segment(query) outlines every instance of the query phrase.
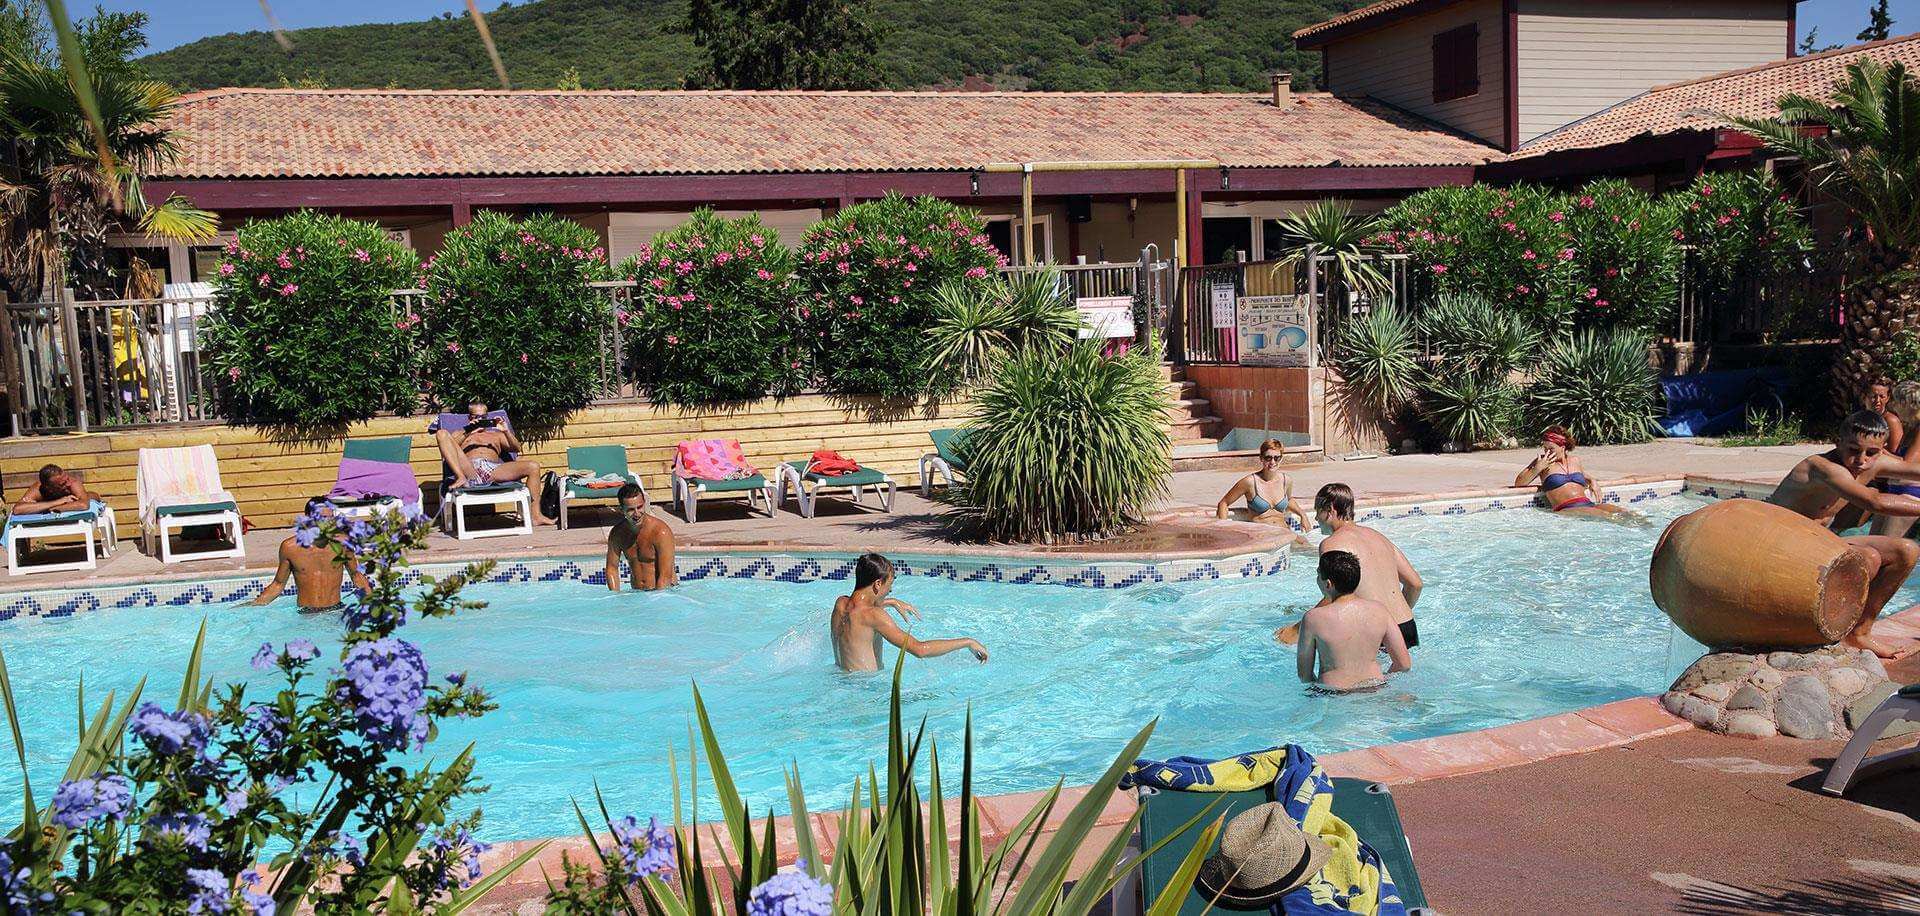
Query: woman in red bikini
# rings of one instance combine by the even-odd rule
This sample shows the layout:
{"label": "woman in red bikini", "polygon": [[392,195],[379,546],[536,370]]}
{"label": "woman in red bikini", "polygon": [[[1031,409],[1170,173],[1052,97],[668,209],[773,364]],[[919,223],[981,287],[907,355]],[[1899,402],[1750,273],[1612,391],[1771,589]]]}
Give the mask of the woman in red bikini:
{"label": "woman in red bikini", "polygon": [[1626,513],[1621,507],[1605,503],[1602,487],[1585,473],[1579,458],[1574,456],[1575,442],[1570,433],[1561,426],[1551,426],[1542,434],[1542,453],[1516,476],[1514,487],[1532,486],[1537,480],[1539,490],[1554,512],[1571,512],[1599,516],[1611,516]]}

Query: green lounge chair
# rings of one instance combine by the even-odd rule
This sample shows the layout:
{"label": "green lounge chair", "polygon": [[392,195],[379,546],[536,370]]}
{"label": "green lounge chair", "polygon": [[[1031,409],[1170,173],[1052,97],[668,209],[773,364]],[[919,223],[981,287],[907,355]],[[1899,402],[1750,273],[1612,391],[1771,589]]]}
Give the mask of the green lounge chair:
{"label": "green lounge chair", "polygon": [[893,507],[896,484],[890,476],[877,470],[863,466],[850,473],[830,476],[814,473],[810,459],[785,462],[780,468],[777,501],[784,502],[787,486],[791,483],[803,518],[813,518],[820,490],[830,487],[850,488],[852,492],[852,500],[857,506],[860,502],[865,488],[872,487],[878,492],[883,512],[891,513]]}
{"label": "green lounge chair", "polygon": [[966,463],[962,454],[967,436],[964,430],[951,428],[929,430],[935,451],[922,456],[919,463],[920,489],[923,498],[930,498],[933,476],[937,474],[944,478],[949,488],[955,486],[955,473],[965,475]]}
{"label": "green lounge chair", "polygon": [[689,524],[697,520],[698,502],[704,493],[745,492],[750,506],[758,505],[763,499],[769,519],[777,516],[778,504],[776,484],[768,481],[764,473],[756,473],[746,477],[721,479],[693,476],[687,471],[683,458],[688,449],[703,445],[718,445],[732,457],[736,465],[746,465],[738,440],[690,440],[677,444],[672,468],[673,502],[675,508],[681,510]]}
{"label": "green lounge chair", "polygon": [[[1332,812],[1347,822],[1378,853],[1410,914],[1424,909],[1427,903],[1393,798],[1385,785],[1348,777],[1332,777],[1335,788]],[[1241,810],[1275,800],[1267,789],[1227,793],[1161,790],[1140,791],[1141,806],[1139,848],[1146,850],[1224,797],[1210,817],[1229,819]],[[1176,839],[1141,863],[1141,900],[1154,900],[1167,884],[1201,833],[1198,828]],[[1210,902],[1196,886],[1182,906],[1179,916],[1201,916]]]}
{"label": "green lounge chair", "polygon": [[[623,477],[642,488],[641,495],[643,502],[649,501],[639,475],[630,470],[625,446],[621,445],[574,446],[567,449],[567,468],[569,472],[577,470],[590,472],[599,477],[615,476]],[[593,488],[580,483],[576,477],[567,476],[558,492],[558,528],[565,529],[569,526],[569,504],[580,502],[601,502],[617,500],[619,488]]]}
{"label": "green lounge chair", "polygon": [[1910,747],[1891,751],[1867,758],[1871,745],[1889,727],[1901,721],[1920,722],[1920,684],[1905,685],[1885,700],[1864,719],[1830,767],[1822,785],[1822,791],[1835,796],[1842,796],[1856,779],[1867,778],[1920,768],[1920,747]]}

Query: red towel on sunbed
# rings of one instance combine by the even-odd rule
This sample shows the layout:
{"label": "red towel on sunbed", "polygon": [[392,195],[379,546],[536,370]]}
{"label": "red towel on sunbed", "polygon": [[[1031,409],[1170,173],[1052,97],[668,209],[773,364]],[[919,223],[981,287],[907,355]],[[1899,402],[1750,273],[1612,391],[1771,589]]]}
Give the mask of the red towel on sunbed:
{"label": "red towel on sunbed", "polygon": [[861,469],[857,462],[847,458],[830,449],[818,449],[813,454],[809,462],[809,473],[830,477],[854,473]]}

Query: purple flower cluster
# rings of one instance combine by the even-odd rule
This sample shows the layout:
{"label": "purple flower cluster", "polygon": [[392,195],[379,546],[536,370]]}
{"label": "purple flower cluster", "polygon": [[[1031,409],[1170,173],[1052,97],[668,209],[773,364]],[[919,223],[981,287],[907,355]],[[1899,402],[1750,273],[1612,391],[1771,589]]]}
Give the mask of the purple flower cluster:
{"label": "purple flower cluster", "polygon": [[149,845],[153,845],[163,837],[178,837],[181,844],[188,848],[201,852],[207,852],[210,838],[210,827],[205,815],[194,814],[169,814],[157,815],[146,822],[146,835],[143,839]]}
{"label": "purple flower cluster", "polygon": [[132,806],[132,789],[127,777],[116,775],[96,776],[66,781],[60,784],[52,800],[52,820],[56,825],[71,830],[81,829],[99,818],[124,819]]}
{"label": "purple flower cluster", "polygon": [[257,871],[247,870],[241,874],[240,879],[243,886],[241,893],[242,900],[248,909],[247,916],[274,916],[276,908],[273,898],[270,894],[252,889],[254,885],[260,883],[261,877]]}
{"label": "purple flower cluster", "polygon": [[303,857],[309,859],[320,858],[337,859],[354,868],[364,867],[365,844],[355,836],[334,833],[329,836],[329,842],[325,844],[317,844],[304,853]]}
{"label": "purple flower cluster", "polygon": [[[434,888],[443,891],[450,890],[456,884],[465,889],[485,875],[479,857],[491,849],[491,845],[475,839],[469,828],[462,826],[451,832],[438,835],[428,845],[422,863],[432,877]],[[456,857],[463,876],[456,876],[454,868]]]}
{"label": "purple flower cluster", "polygon": [[209,725],[206,716],[189,711],[167,712],[150,701],[141,705],[132,718],[129,728],[134,734],[142,739],[148,749],[163,756],[172,756],[183,752],[197,756],[204,748],[209,736]]}
{"label": "purple flower cluster", "polygon": [[277,708],[263,704],[254,704],[247,707],[245,720],[240,727],[241,735],[250,739],[257,749],[271,753],[280,749],[287,737],[287,721]]}
{"label": "purple flower cluster", "polygon": [[188,913],[193,914],[205,913],[222,914],[228,912],[231,893],[228,879],[215,869],[196,869],[190,868],[186,870],[187,885]]}
{"label": "purple flower cluster", "polygon": [[309,661],[317,657],[318,649],[310,640],[296,639],[286,643],[283,650],[276,652],[271,642],[263,642],[252,658],[251,665],[255,670],[266,670],[283,661],[290,663]]}
{"label": "purple flower cluster", "polygon": [[831,888],[813,879],[805,870],[805,864],[803,860],[794,870],[780,872],[752,890],[748,903],[748,916],[828,916],[832,912],[833,892]]}
{"label": "purple flower cluster", "polygon": [[336,698],[351,706],[355,717],[355,729],[369,742],[396,750],[424,744],[430,724],[423,712],[427,697],[428,667],[418,648],[405,640],[389,637],[375,641],[359,643],[349,650],[343,662],[343,674]]}
{"label": "purple flower cluster", "polygon": [[642,831],[635,817],[627,816],[610,823],[611,830],[631,883],[645,876],[665,874],[674,868],[675,841],[671,830],[661,825],[657,817],[650,817],[647,827]]}
{"label": "purple flower cluster", "polygon": [[16,865],[8,844],[0,843],[0,912],[30,916],[50,908],[56,899],[51,891],[36,894],[28,885],[32,869]]}

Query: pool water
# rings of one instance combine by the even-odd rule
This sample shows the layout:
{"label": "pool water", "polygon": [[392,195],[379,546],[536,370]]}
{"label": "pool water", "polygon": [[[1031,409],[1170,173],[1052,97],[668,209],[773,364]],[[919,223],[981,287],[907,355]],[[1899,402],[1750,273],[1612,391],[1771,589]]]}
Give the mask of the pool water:
{"label": "pool water", "polygon": [[[921,637],[972,634],[987,644],[993,659],[981,665],[965,653],[908,662],[904,689],[908,716],[927,716],[956,780],[963,717],[971,705],[975,719],[977,792],[1015,792],[1094,779],[1143,723],[1159,718],[1149,754],[1220,756],[1292,741],[1322,753],[1491,726],[1659,691],[1697,652],[1651,604],[1646,573],[1650,548],[1664,522],[1704,503],[1684,495],[1646,503],[1655,525],[1635,528],[1529,510],[1404,519],[1378,525],[1401,544],[1426,581],[1414,668],[1377,693],[1342,698],[1309,694],[1294,677],[1295,655],[1269,635],[1317,599],[1308,556],[1279,576],[1110,590],[902,578],[894,593],[922,608]],[[577,829],[569,799],[589,800],[597,778],[614,813],[671,814],[668,746],[685,761],[693,682],[700,686],[739,785],[757,810],[786,811],[781,767],[797,762],[815,810],[840,807],[852,782],[884,750],[888,677],[844,674],[834,669],[826,617],[847,583],[701,580],[662,594],[612,593],[576,582],[477,586],[467,592],[490,606],[449,619],[411,623],[404,635],[421,644],[436,677],[462,669],[500,701],[498,712],[447,728],[433,748],[443,759],[472,740],[485,781],[486,838],[497,840],[568,834]],[[76,687],[84,673],[89,704],[150,674],[149,697],[172,699],[198,623],[210,620],[206,667],[220,681],[265,679],[246,665],[259,643],[307,636],[335,655],[337,623],[298,616],[287,599],[268,607],[148,608],[0,624],[40,799],[73,749]],[[10,747],[0,754],[0,807],[18,804],[19,783]]]}

